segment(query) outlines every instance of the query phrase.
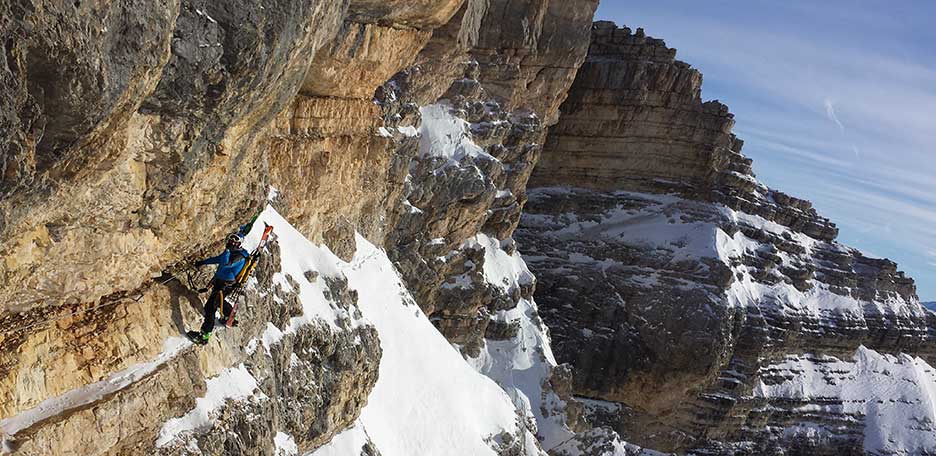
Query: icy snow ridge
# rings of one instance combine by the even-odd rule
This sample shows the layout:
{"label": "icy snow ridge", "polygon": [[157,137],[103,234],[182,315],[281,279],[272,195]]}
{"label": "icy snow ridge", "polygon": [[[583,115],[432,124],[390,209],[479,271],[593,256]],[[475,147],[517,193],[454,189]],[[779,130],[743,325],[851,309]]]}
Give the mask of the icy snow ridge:
{"label": "icy snow ridge", "polygon": [[509,396],[492,381],[474,370],[435,328],[412,299],[385,253],[358,235],[356,253],[352,263],[341,265],[351,284],[359,293],[359,305],[365,317],[377,327],[383,351],[379,379],[356,426],[336,436],[330,444],[313,453],[317,456],[336,455],[339,448],[357,448],[367,435],[383,456],[456,455],[497,455],[505,435],[520,436],[527,455],[540,455],[534,436],[519,426],[517,413]]}

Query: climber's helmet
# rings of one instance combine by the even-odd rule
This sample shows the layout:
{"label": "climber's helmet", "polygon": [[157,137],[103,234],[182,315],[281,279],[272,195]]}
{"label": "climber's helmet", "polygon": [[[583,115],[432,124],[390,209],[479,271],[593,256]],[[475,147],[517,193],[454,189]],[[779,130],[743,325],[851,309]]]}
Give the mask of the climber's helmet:
{"label": "climber's helmet", "polygon": [[226,248],[230,250],[237,250],[241,248],[243,240],[242,236],[236,233],[233,233],[227,236],[226,243]]}

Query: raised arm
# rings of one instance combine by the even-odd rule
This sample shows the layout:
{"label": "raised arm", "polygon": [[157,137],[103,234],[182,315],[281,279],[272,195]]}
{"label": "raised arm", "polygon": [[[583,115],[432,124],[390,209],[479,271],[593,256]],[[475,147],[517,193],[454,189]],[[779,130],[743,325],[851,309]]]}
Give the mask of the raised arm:
{"label": "raised arm", "polygon": [[218,256],[212,257],[196,262],[196,266],[199,266],[207,264],[225,264],[228,262],[230,255],[230,251],[226,250]]}

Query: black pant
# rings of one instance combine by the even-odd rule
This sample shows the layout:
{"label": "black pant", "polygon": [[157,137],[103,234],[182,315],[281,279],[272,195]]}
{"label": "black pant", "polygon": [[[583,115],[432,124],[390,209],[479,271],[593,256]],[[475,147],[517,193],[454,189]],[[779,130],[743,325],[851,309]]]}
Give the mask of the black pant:
{"label": "black pant", "polygon": [[223,315],[229,315],[232,310],[232,306],[223,299],[230,291],[234,281],[226,281],[216,279],[213,283],[213,288],[204,307],[204,321],[201,328],[202,333],[208,333],[213,330],[215,323],[215,314],[218,308],[219,304],[223,306]]}

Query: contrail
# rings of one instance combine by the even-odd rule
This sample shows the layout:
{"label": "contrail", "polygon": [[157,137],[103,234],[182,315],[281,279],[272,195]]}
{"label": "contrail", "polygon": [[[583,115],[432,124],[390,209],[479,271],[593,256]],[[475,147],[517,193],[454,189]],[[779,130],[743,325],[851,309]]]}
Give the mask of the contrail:
{"label": "contrail", "polygon": [[827,116],[838,126],[844,134],[845,127],[844,126],[837,117],[834,108],[832,101],[828,97],[824,101]]}

